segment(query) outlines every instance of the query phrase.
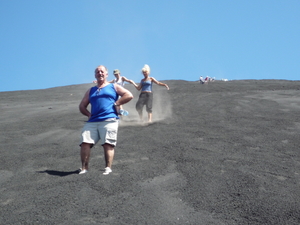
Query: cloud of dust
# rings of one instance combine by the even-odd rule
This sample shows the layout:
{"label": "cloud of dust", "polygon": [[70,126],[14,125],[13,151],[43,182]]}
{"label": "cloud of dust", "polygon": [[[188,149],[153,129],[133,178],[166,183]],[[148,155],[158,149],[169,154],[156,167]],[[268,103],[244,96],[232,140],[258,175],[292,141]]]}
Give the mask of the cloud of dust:
{"label": "cloud of dust", "polygon": [[164,120],[172,117],[172,106],[170,98],[168,91],[166,88],[160,87],[153,91],[153,113],[152,118],[153,122]]}
{"label": "cloud of dust", "polygon": [[[167,89],[163,87],[154,85],[156,86],[153,86],[153,94],[152,121],[155,122],[161,121],[172,117],[172,109],[171,98],[169,94]],[[128,103],[127,103],[122,107],[126,110],[129,111],[129,115],[124,117],[121,121],[120,125],[123,126],[130,126],[141,125],[141,122],[138,114],[135,108],[136,102],[137,102],[139,97],[140,91],[133,89],[129,86],[130,91],[134,94],[134,99]],[[143,109],[143,121],[147,123],[148,119],[148,114],[146,111],[146,106],[144,106]]]}

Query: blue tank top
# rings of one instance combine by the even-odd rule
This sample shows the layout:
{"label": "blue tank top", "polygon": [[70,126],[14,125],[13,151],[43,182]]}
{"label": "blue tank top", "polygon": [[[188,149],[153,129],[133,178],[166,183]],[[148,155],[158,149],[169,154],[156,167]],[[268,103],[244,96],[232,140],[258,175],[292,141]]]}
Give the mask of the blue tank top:
{"label": "blue tank top", "polygon": [[113,84],[108,84],[108,85],[102,88],[97,89],[99,88],[96,86],[91,88],[90,91],[89,95],[89,99],[91,106],[91,116],[88,122],[96,122],[103,121],[108,119],[115,118],[119,119],[119,118],[115,109],[114,103],[116,102],[118,98],[118,94],[117,94]]}
{"label": "blue tank top", "polygon": [[140,91],[144,92],[142,91],[152,92],[152,84],[151,80],[146,80],[148,81],[144,81],[140,82],[142,83],[142,90]]}

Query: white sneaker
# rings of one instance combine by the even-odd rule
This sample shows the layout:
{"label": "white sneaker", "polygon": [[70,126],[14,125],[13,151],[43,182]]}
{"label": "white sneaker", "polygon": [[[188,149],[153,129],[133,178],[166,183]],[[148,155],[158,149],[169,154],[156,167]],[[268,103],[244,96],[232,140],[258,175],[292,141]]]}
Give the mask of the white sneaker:
{"label": "white sneaker", "polygon": [[88,170],[84,169],[82,171],[81,167],[80,170],[79,174],[83,174],[88,172]]}
{"label": "white sneaker", "polygon": [[104,171],[103,175],[107,175],[112,172],[111,168],[107,167],[105,169],[105,173]]}

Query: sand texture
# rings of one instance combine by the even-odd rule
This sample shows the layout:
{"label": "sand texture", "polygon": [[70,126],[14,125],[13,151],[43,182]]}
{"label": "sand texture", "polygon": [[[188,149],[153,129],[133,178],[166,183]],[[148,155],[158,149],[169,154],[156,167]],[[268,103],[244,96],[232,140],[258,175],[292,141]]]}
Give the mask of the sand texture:
{"label": "sand texture", "polygon": [[63,225],[67,224],[150,225],[196,224],[205,225],[280,225],[295,225],[300,223],[300,81],[272,80],[263,80],[217,81],[202,85],[200,83],[181,80],[167,80],[170,90],[160,86],[154,85],[153,124],[140,123],[135,108],[139,93],[130,83],[125,85],[134,95],[134,99],[123,107],[131,113],[121,121],[112,173],[107,176],[102,175],[104,167],[103,151],[101,146],[97,145],[93,148],[90,163],[90,170],[87,174],[77,175],[80,164],[79,146],[81,129],[86,119],[78,110],[78,105],[87,89],[94,84],[73,85],[40,90],[0,92],[0,138],[1,142],[0,155],[0,224],[48,224]]}

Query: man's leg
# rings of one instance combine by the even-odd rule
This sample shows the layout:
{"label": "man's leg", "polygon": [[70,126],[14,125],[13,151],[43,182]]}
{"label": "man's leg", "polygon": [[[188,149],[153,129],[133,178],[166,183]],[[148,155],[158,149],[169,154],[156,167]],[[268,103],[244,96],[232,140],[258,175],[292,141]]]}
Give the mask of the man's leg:
{"label": "man's leg", "polygon": [[114,146],[109,144],[104,144],[103,146],[105,158],[106,167],[104,173],[102,174],[107,175],[112,172],[112,169],[111,169],[114,156]]}
{"label": "man's leg", "polygon": [[81,153],[80,151],[82,166],[82,170],[88,170],[88,165],[90,156],[91,144],[87,143],[82,143],[81,146]]}
{"label": "man's leg", "polygon": [[114,156],[114,146],[111,145],[106,143],[106,144],[103,145],[104,152],[105,158],[106,167],[107,167],[111,168],[112,166],[112,164]]}

